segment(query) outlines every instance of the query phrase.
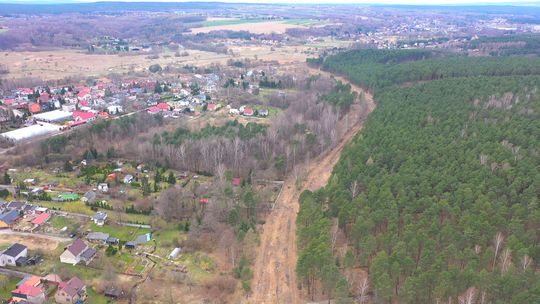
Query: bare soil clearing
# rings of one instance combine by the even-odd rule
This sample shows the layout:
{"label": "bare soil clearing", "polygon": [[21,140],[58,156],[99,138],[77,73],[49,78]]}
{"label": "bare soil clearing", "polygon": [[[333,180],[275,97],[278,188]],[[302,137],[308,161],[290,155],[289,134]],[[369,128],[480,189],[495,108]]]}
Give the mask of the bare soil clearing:
{"label": "bare soil clearing", "polygon": [[[261,234],[261,243],[254,267],[254,278],[252,282],[253,293],[245,302],[250,303],[300,303],[302,298],[296,277],[295,268],[297,259],[296,236],[296,219],[299,208],[299,196],[305,190],[315,190],[326,185],[333,169],[339,159],[341,152],[344,147],[362,127],[365,119],[374,109],[375,105],[372,95],[355,85],[351,84],[352,90],[358,93],[363,93],[365,105],[355,103],[351,108],[350,114],[347,122],[342,121],[343,124],[348,124],[347,130],[336,147],[328,151],[316,159],[305,165],[307,175],[299,190],[295,185],[295,179],[291,176],[286,180],[283,191],[276,204],[275,208],[267,218]],[[332,75],[326,72],[311,69],[311,73]],[[345,83],[350,82],[342,77],[333,76]]]}
{"label": "bare soil clearing", "polygon": [[58,246],[60,242],[51,238],[49,238],[37,235],[36,236],[22,235],[3,233],[0,236],[0,244],[5,245],[10,245],[14,243],[18,243],[22,244],[26,246],[31,250],[35,250],[39,249],[42,250],[51,251],[55,250]]}

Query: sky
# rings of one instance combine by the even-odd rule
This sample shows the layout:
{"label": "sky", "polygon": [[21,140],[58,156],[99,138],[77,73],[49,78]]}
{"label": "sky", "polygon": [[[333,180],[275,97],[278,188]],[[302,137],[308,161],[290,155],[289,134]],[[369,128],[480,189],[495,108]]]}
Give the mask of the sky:
{"label": "sky", "polygon": [[540,5],[540,0],[457,0],[433,0],[429,1],[421,0],[0,0],[0,3],[44,3],[69,3],[92,2],[112,1],[117,2],[201,2],[208,2],[243,3],[281,3],[304,4],[326,4],[330,3],[341,4],[403,4],[426,5],[443,5],[452,4],[456,5],[461,4],[512,4],[516,5],[529,4]]}

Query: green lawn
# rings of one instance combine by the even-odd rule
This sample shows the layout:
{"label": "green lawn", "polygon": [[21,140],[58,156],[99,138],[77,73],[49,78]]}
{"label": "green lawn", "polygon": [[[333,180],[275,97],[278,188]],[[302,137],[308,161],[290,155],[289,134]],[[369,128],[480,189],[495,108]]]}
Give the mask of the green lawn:
{"label": "green lawn", "polygon": [[34,203],[41,206],[46,207],[50,209],[54,209],[68,212],[81,214],[88,215],[94,215],[96,211],[92,211],[91,208],[87,206],[83,203],[79,201],[69,202],[60,202],[40,201],[35,201]]}
{"label": "green lawn", "polygon": [[0,275],[1,276],[6,278],[7,279],[7,283],[5,287],[0,289],[0,300],[6,300],[10,298],[11,298],[11,291],[15,289],[16,288],[16,284],[21,280],[20,278],[8,277],[6,277],[2,275]]}
{"label": "green lawn", "polygon": [[88,297],[85,303],[92,304],[104,304],[111,303],[113,302],[103,295],[99,294],[92,288],[87,288],[87,293]]}
{"label": "green lawn", "polygon": [[66,217],[62,216],[53,216],[53,217],[49,222],[53,228],[57,229],[61,229],[64,227],[72,228],[78,224],[78,222],[71,218]]}
{"label": "green lawn", "polygon": [[34,178],[38,179],[40,183],[52,181],[56,181],[59,183],[58,187],[65,187],[73,189],[77,188],[77,185],[85,183],[79,178],[77,178],[75,172],[63,172],[56,174],[42,170],[34,169],[29,172],[19,171],[12,174],[12,178],[18,181],[22,181],[28,178]]}
{"label": "green lawn", "polygon": [[150,232],[150,230],[148,229],[132,227],[124,226],[112,226],[110,225],[98,226],[92,222],[89,227],[89,229],[95,232],[100,232],[107,233],[111,236],[119,239],[124,241],[128,241],[133,240],[136,236]]}
{"label": "green lawn", "polygon": [[156,241],[158,245],[158,249],[166,249],[163,254],[168,254],[175,246],[174,242],[176,238],[179,241],[185,240],[187,237],[183,231],[179,231],[176,226],[172,228],[160,230],[153,233],[153,237]]}
{"label": "green lawn", "polygon": [[0,30],[0,34],[7,32],[9,30],[6,28],[1,28]]}

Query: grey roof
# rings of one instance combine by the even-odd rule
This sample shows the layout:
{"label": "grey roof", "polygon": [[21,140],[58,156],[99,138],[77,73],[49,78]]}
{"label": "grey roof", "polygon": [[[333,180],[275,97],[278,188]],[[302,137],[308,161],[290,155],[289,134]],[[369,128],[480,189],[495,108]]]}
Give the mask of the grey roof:
{"label": "grey roof", "polygon": [[89,248],[81,254],[81,258],[87,261],[89,261],[95,255],[97,251],[96,250],[92,248]]}
{"label": "grey roof", "polygon": [[107,213],[106,212],[98,211],[93,217],[94,220],[103,220],[107,217]]}
{"label": "grey roof", "polygon": [[23,208],[26,204],[25,202],[21,202],[13,201],[9,203],[7,207],[10,209],[19,209],[19,210]]}
{"label": "grey roof", "polygon": [[12,210],[1,214],[0,215],[0,221],[2,221],[9,225],[13,224],[19,217],[19,211],[17,210]]}
{"label": "grey roof", "polygon": [[119,239],[118,238],[110,237],[105,241],[108,243],[118,243],[119,241]]}
{"label": "grey roof", "polygon": [[14,243],[16,244],[11,245],[7,250],[3,252],[3,254],[11,257],[15,257],[17,256],[26,249],[26,246],[23,245],[18,243]]}
{"label": "grey roof", "polygon": [[109,234],[101,232],[92,232],[88,234],[87,237],[88,240],[97,240],[105,242],[109,238]]}
{"label": "grey roof", "polygon": [[87,199],[89,201],[94,200],[96,197],[96,193],[92,191],[89,191],[85,193],[83,197]]}

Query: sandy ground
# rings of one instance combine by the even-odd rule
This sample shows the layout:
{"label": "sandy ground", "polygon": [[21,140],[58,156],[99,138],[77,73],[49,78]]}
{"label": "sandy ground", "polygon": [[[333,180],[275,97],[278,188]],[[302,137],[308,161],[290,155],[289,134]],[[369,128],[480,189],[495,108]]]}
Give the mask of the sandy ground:
{"label": "sandy ground", "polygon": [[[365,92],[365,105],[356,104],[350,109],[353,116],[348,119],[349,128],[336,147],[307,164],[305,168],[308,173],[300,190],[296,188],[294,178],[287,179],[282,194],[278,200],[275,208],[267,218],[261,234],[261,243],[254,267],[254,278],[252,282],[253,293],[245,302],[250,303],[300,303],[303,296],[299,293],[295,270],[297,258],[296,237],[296,217],[299,210],[299,197],[303,190],[314,190],[324,186],[327,182],[343,148],[363,126],[364,118],[376,107],[371,95]],[[353,90],[357,92],[363,91],[360,87],[352,85]],[[349,82],[341,77],[335,77],[345,82]],[[314,69],[313,73],[324,73]]]}
{"label": "sandy ground", "polygon": [[269,34],[274,32],[277,33],[285,33],[286,30],[290,28],[296,28],[303,27],[302,25],[288,24],[283,21],[271,21],[267,22],[261,22],[247,23],[226,25],[214,26],[210,26],[197,28],[193,28],[192,32],[196,34],[199,33],[207,33],[211,31],[225,30],[238,31],[248,31],[255,34]]}
{"label": "sandy ground", "polygon": [[58,240],[44,236],[38,235],[19,235],[15,234],[5,233],[3,232],[10,232],[7,230],[2,230],[2,233],[0,233],[0,244],[6,245],[10,245],[14,243],[18,243],[22,244],[26,246],[31,250],[35,250],[39,249],[48,251],[52,251],[56,249],[60,243]]}

